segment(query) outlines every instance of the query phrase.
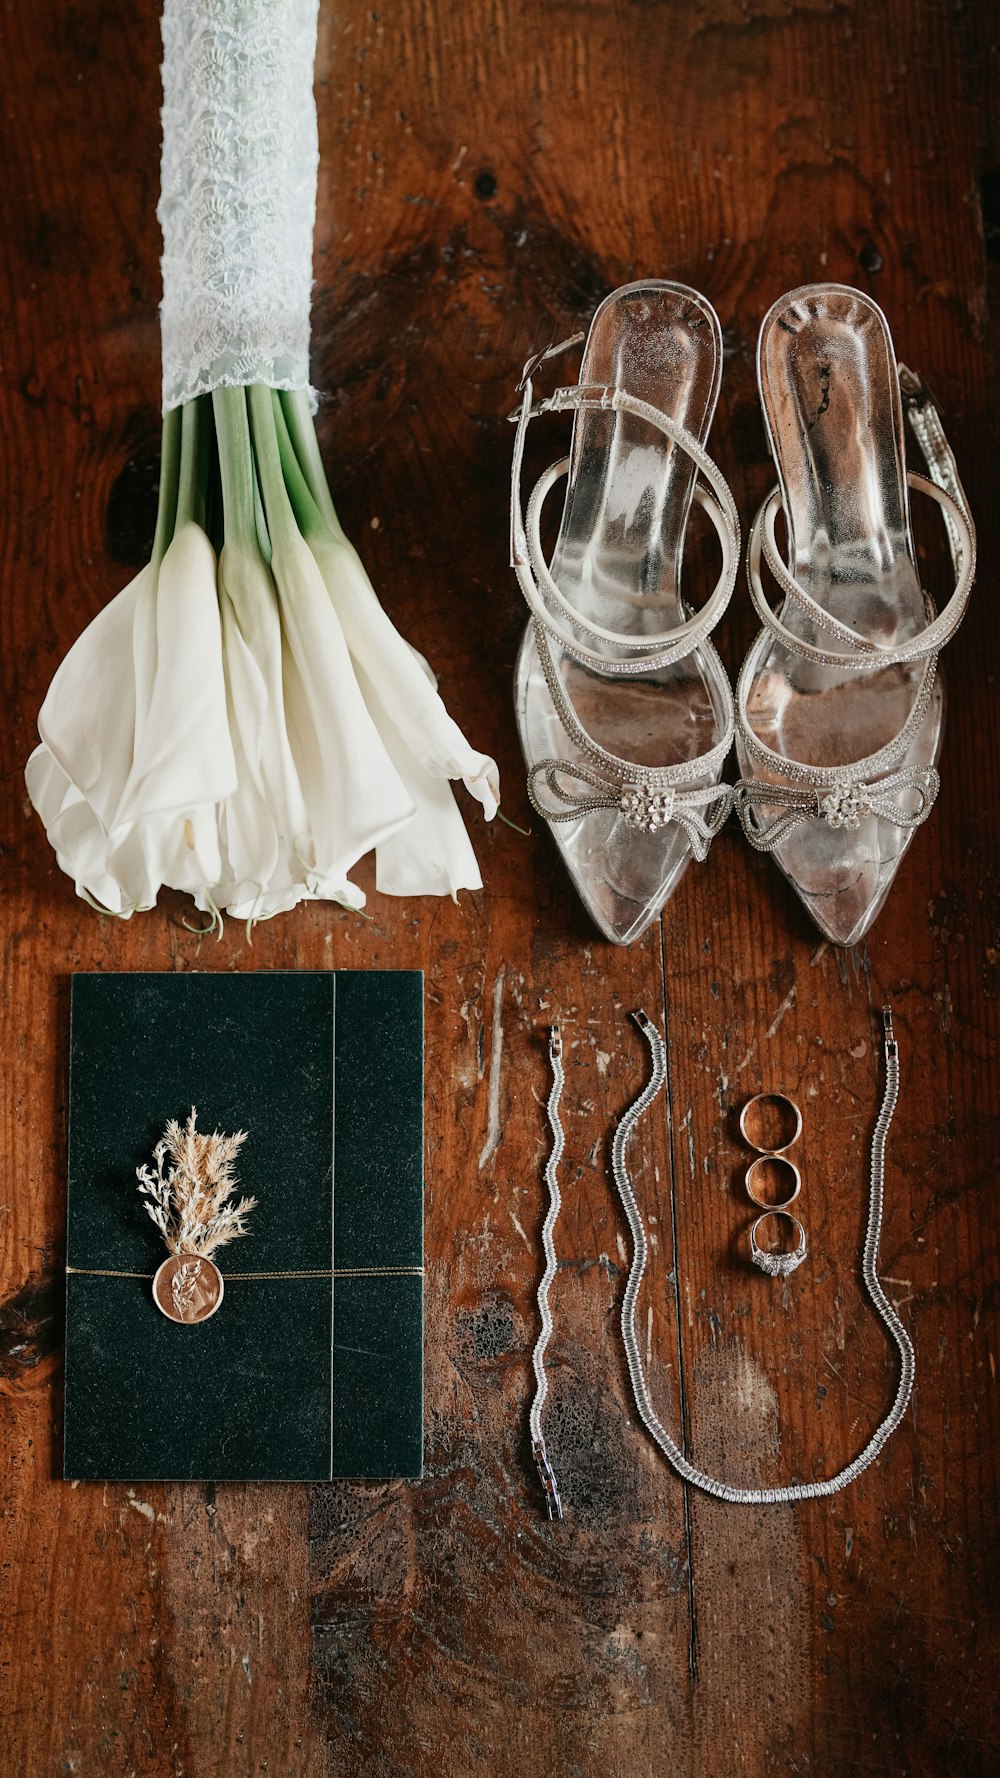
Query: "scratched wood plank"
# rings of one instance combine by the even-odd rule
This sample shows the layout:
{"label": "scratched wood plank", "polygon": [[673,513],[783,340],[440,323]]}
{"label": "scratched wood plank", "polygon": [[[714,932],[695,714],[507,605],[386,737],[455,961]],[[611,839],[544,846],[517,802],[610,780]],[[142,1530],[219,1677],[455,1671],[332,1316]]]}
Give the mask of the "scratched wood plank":
{"label": "scratched wood plank", "polygon": [[[157,459],[157,8],[106,3],[7,14],[4,237],[3,667],[10,708],[2,784],[4,1015],[0,1293],[4,1624],[0,1747],[34,1778],[60,1772],[327,1774],[571,1774],[986,1773],[997,1757],[987,1541],[996,1517],[995,1224],[990,1215],[990,1114],[996,1107],[997,864],[981,819],[996,776],[988,574],[949,660],[951,707],[943,795],[866,947],[844,957],[821,945],[774,871],[730,833],[684,882],[658,931],[627,953],[600,944],[575,905],[546,834],[474,827],[488,888],[457,907],[372,900],[373,925],[316,908],[216,944],[184,931],[180,899],[120,929],[75,904],[25,806],[20,776],[41,694],[69,641],[143,558],[151,530]],[[714,299],[725,328],[728,368],[713,448],[748,515],[769,484],[752,368],[758,318],[779,291],[813,276],[858,282],[886,306],[900,351],[938,390],[991,558],[990,458],[996,447],[978,177],[986,164],[987,6],[904,1],[555,6],[406,1],[379,13],[350,1],[321,11],[315,381],[337,500],[394,617],[435,663],[454,714],[501,762],[509,813],[527,822],[509,686],[523,617],[505,558],[508,409],[522,358],[587,318],[608,287],[643,273],[687,278]],[[331,965],[423,967],[427,976],[427,1479],[419,1486],[65,1488],[58,1467],[67,978],[73,968],[221,969]],[[914,1409],[880,1467],[835,1501],[763,1514],[724,1508],[680,1488],[636,1425],[617,1337],[627,1235],[608,1183],[608,1130],[646,1073],[628,1010],[662,1011],[671,1047],[670,1109],[651,1113],[634,1169],[655,1247],[639,1315],[658,1407],[698,1458],[734,1477],[809,1474],[854,1452],[894,1385],[892,1358],[858,1287],[864,1160],[878,1093],[877,1009],[888,994],[897,1010],[906,1070],[883,1253],[921,1362]],[[800,1093],[811,1262],[784,1292],[747,1269],[734,1113],[746,1092],[779,1083]],[[566,1156],[547,1432],[568,1508],[562,1528],[541,1519],[526,1432],[545,1149],[546,1031],[558,1016],[567,1040]],[[740,597],[722,643],[734,669],[752,629]],[[545,465],[555,436],[532,443],[528,473]]]}

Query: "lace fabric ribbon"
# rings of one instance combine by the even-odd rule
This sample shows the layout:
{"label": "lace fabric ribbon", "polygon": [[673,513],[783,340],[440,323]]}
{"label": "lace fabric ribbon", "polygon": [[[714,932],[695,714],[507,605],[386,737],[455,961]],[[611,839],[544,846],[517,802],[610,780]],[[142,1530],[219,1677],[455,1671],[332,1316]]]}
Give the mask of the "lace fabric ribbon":
{"label": "lace fabric ribbon", "polygon": [[318,0],[164,0],[161,194],[157,212],[163,234],[161,314],[164,412],[219,387],[261,383],[287,390],[309,388],[309,322],[318,157],[317,125],[313,86]]}

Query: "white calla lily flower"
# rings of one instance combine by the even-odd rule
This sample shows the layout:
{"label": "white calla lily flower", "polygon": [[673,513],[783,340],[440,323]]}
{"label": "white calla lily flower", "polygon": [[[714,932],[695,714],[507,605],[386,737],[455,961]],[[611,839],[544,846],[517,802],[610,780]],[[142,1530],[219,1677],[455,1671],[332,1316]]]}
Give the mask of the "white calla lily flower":
{"label": "white calla lily flower", "polygon": [[[491,819],[500,798],[495,762],[472,749],[446,711],[429,668],[393,627],[335,517],[309,418],[299,402],[258,386],[221,390],[166,417],[160,501],[152,561],[87,627],[57,670],[39,716],[40,743],[26,766],[27,787],[61,865],[86,899],[121,918],[154,905],[162,886],[186,891],[221,931],[223,910],[251,924],[308,900],[330,900],[360,911],[366,898],[348,872],[374,848],[378,889],[392,895],[452,894],[481,887],[481,877],[448,780],[461,778]],[[217,448],[225,515],[208,499],[212,454]]]}
{"label": "white calla lily flower", "polygon": [[416,810],[416,819],[380,843],[376,850],[376,886],[379,892],[396,896],[448,895],[457,900],[458,891],[482,889],[482,881],[474,852],[448,780],[442,775],[429,772],[407,747],[382,698],[361,667],[356,665],[358,679],[369,711],[388,754],[393,761]]}
{"label": "white calla lily flower", "polygon": [[[179,417],[166,431],[160,512],[153,561],[87,626],[56,672],[39,715],[40,746],[27,764],[26,784],[62,866],[84,896],[120,918],[153,905],[163,885],[195,893],[210,888],[219,876],[217,804],[236,781],[236,765],[227,719],[214,551],[202,527],[186,511],[169,513],[170,541],[166,542],[167,508],[177,502]],[[187,421],[187,456],[192,466],[199,451],[197,415]]]}
{"label": "white calla lily flower", "polygon": [[[491,821],[499,807],[499,774],[493,759],[473,749],[448,713],[426,661],[401,636],[382,607],[359,556],[338,522],[321,462],[307,404],[295,393],[274,398],[283,472],[298,524],[318,564],[368,700],[374,694],[378,709],[372,711],[385,741],[394,728],[398,741],[390,750],[398,763],[407,756],[426,778],[444,782],[461,779]],[[453,799],[450,792],[430,797],[425,786],[422,796],[425,812],[409,845],[418,848],[425,821],[440,822]],[[475,882],[458,882],[453,887],[482,887],[477,867],[470,868],[466,858],[457,875],[474,877]],[[441,893],[441,889],[388,889],[389,893]],[[457,808],[446,826],[454,836]],[[432,842],[428,852],[437,855],[441,849]]]}

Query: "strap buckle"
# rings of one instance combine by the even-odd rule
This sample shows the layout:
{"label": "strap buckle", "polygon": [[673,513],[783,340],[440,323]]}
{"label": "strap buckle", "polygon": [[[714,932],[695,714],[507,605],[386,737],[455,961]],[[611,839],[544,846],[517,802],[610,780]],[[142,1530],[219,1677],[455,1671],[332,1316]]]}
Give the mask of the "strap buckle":
{"label": "strap buckle", "polygon": [[516,386],[516,393],[521,394],[537,368],[544,362],[553,357],[557,356],[579,344],[585,339],[584,331],[579,331],[562,342],[552,345],[529,357],[523,368],[520,380]]}
{"label": "strap buckle", "polygon": [[905,411],[915,410],[919,411],[926,407],[932,407],[940,417],[943,410],[932,388],[922,373],[915,372],[900,361],[897,365],[902,402]]}
{"label": "strap buckle", "polygon": [[[548,412],[577,411],[581,409],[613,409],[616,405],[620,391],[610,385],[596,384],[576,385],[559,386],[550,394],[540,399],[529,407],[527,418],[533,418]],[[508,422],[516,424],[521,421],[524,414],[524,404],[507,415]]]}
{"label": "strap buckle", "polygon": [[613,406],[617,391],[613,386],[601,384],[577,384],[577,385],[558,387],[541,405],[544,410],[563,411],[584,408],[609,408]]}
{"label": "strap buckle", "polygon": [[508,422],[515,424],[548,410],[552,403],[552,398],[547,398],[533,407],[530,403],[531,381],[534,374],[541,364],[573,348],[584,340],[585,334],[579,331],[565,340],[530,356],[524,365],[520,379],[516,386],[516,394],[523,397],[521,404],[507,415]]}
{"label": "strap buckle", "polygon": [[563,1517],[563,1509],[555,1475],[549,1462],[543,1440],[539,1439],[532,1444],[533,1456],[545,1496],[548,1519],[561,1521]]}

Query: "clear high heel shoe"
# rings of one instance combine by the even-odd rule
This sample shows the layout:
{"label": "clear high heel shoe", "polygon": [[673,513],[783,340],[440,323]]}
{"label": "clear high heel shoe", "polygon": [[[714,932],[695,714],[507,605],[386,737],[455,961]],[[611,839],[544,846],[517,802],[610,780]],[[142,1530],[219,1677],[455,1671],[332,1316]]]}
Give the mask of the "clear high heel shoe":
{"label": "clear high heel shoe", "polygon": [[[734,731],[735,715],[730,682],[708,637],[731,598],[739,557],[739,525],[732,494],[704,447],[717,401],[722,365],[721,331],[715,312],[702,296],[682,285],[651,280],[622,287],[602,302],[589,329],[578,383],[535,402],[532,379],[540,363],[579,342],[580,335],[529,361],[522,378],[513,468],[511,557],[531,615],[516,669],[515,706],[531,801],[549,823],[578,893],[599,930],[614,943],[631,944],[656,919],[693,856],[702,861],[731,808],[731,789],[719,781]],[[704,508],[722,544],[722,573],[704,607],[690,614],[679,590],[683,547],[692,498]],[[527,424],[547,410],[574,414],[571,453],[542,476],[522,514],[520,474]],[[539,540],[541,508],[548,492],[563,474],[567,483],[560,529],[550,565]]]}
{"label": "clear high heel shoe", "polygon": [[[873,301],[855,289],[826,283],[801,288],[778,299],[764,319],[758,347],[758,385],[779,483],[757,514],[747,549],[751,599],[764,625],[744,663],[737,686],[737,752],[742,776],[735,789],[737,811],[750,845],[774,855],[823,935],[839,945],[858,942],[874,922],[917,826],[926,818],[936,797],[944,702],[936,656],[964,615],[976,563],[974,528],[940,420],[926,386],[896,360],[885,317]],[[942,508],[956,579],[955,592],[939,616],[919,581],[909,514],[908,486],[932,498]],[[903,404],[932,479],[905,471]],[[779,614],[768,603],[760,575],[765,561],[783,597]],[[774,526],[780,506],[787,526],[787,568],[778,553]]]}

